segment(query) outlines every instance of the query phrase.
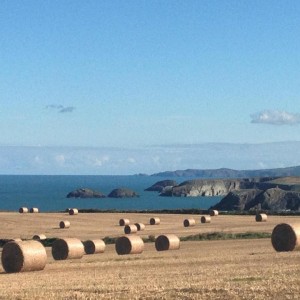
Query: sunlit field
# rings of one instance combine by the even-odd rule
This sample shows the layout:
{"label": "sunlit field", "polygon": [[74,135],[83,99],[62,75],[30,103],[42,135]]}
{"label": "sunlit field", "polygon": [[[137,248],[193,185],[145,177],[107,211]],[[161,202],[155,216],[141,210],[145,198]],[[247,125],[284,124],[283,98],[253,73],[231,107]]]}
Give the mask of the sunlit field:
{"label": "sunlit field", "polygon": [[[85,255],[82,259],[74,259],[56,262],[51,256],[51,248],[47,246],[48,262],[43,271],[6,274],[1,266],[0,282],[1,294],[0,299],[298,299],[300,292],[300,251],[276,253],[269,238],[262,239],[247,239],[207,241],[189,241],[181,242],[180,250],[156,252],[154,243],[145,243],[145,248],[142,254],[128,255],[117,255],[113,244],[107,245],[104,254]],[[217,232],[239,233],[252,232],[260,232],[271,233],[276,224],[284,222],[289,223],[300,221],[300,217],[291,217],[269,216],[267,222],[257,223],[254,216],[222,216],[212,217],[212,222],[208,224],[200,224],[200,215],[142,214],[114,214],[102,213],[80,214],[73,216],[63,213],[48,213],[30,214],[4,213],[0,213],[2,224],[0,231],[0,239],[15,238],[29,239],[36,234],[45,234],[48,238],[57,237],[75,237],[82,240],[120,236],[124,234],[123,228],[118,225],[119,219],[125,217],[131,220],[131,223],[140,222],[146,225],[145,230],[139,233],[142,237],[157,236],[161,234],[173,233],[181,237],[202,233]],[[195,217],[196,227],[183,227],[183,220],[188,217]],[[69,229],[58,229],[60,220],[68,220],[72,223]],[[149,218],[157,215],[161,221],[160,225],[149,226]]]}

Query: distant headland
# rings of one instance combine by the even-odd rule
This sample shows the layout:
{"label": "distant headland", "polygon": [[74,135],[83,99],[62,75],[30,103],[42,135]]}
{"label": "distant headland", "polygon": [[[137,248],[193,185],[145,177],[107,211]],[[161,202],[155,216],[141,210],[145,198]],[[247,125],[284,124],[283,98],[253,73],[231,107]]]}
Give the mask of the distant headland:
{"label": "distant headland", "polygon": [[257,177],[279,177],[296,176],[300,176],[300,166],[291,166],[293,167],[277,168],[268,169],[246,170],[238,170],[226,168],[212,169],[192,169],[169,171],[165,171],[153,174],[150,176],[165,177],[179,177],[202,178],[234,178]]}

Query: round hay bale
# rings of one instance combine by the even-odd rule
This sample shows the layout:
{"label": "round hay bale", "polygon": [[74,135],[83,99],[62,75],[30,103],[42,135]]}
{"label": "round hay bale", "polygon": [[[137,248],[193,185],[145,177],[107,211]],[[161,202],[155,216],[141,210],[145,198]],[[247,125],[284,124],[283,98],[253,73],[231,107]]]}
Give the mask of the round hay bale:
{"label": "round hay bale", "polygon": [[125,226],[130,224],[130,220],[128,219],[120,219],[119,222],[120,227],[121,226]]}
{"label": "round hay bale", "polygon": [[105,250],[106,245],[105,244],[103,240],[99,239],[97,240],[88,240],[83,242],[85,254],[90,254],[103,253]]}
{"label": "round hay bale", "polygon": [[210,216],[218,216],[219,214],[218,210],[210,210],[209,213]]}
{"label": "round hay bale", "polygon": [[31,238],[34,240],[40,240],[38,241],[42,240],[46,240],[46,236],[43,234],[39,234],[41,235],[35,235]]}
{"label": "round hay bale", "polygon": [[28,213],[28,211],[29,211],[27,207],[22,207],[20,208],[19,209],[19,213]]}
{"label": "round hay bale", "polygon": [[195,219],[191,218],[187,219],[186,218],[183,222],[184,227],[186,227],[195,226],[196,222]]}
{"label": "round hay bale", "polygon": [[76,208],[73,208],[69,209],[68,213],[69,211],[69,215],[77,215],[78,213],[78,209]]}
{"label": "round hay bale", "polygon": [[211,221],[211,217],[209,216],[201,216],[201,220],[200,218],[201,223],[210,223]]}
{"label": "round hay bale", "polygon": [[69,228],[70,226],[70,222],[68,221],[60,221],[59,226],[59,227],[63,229],[64,228]]}
{"label": "round hay bale", "polygon": [[124,228],[124,233],[127,234],[136,233],[138,230],[136,225],[126,225]]}
{"label": "round hay bale", "polygon": [[159,225],[160,223],[160,219],[158,217],[157,217],[150,218],[150,222],[149,220],[150,225]]}
{"label": "round hay bale", "polygon": [[35,207],[34,208],[30,208],[29,212],[32,213],[39,213],[39,209]]}
{"label": "round hay bale", "polygon": [[262,213],[260,214],[256,214],[255,218],[256,222],[266,222],[267,220],[267,215]]}
{"label": "round hay bale", "polygon": [[271,239],[272,244],[274,248],[277,252],[300,250],[300,223],[298,224],[290,224],[282,223],[277,225],[276,225],[272,232]]}
{"label": "round hay bale", "polygon": [[155,247],[157,251],[176,250],[178,250],[180,247],[180,240],[176,235],[172,234],[167,234],[169,235],[161,235],[156,238],[155,243]]}
{"label": "round hay bale", "polygon": [[136,226],[138,231],[143,231],[145,229],[145,225],[142,223],[135,223],[134,225]]}
{"label": "round hay bale", "polygon": [[46,267],[47,257],[46,251],[44,247],[40,242],[36,241],[21,241],[19,242],[9,242],[4,245],[1,258],[3,267],[6,273],[10,273],[30,271],[37,271],[42,270]]}
{"label": "round hay bale", "polygon": [[20,238],[11,238],[13,239],[9,239],[9,242],[13,241],[16,242],[20,242],[23,240]]}
{"label": "round hay bale", "polygon": [[115,249],[118,255],[135,254],[139,254],[143,252],[144,248],[144,243],[141,237],[140,237],[136,235],[131,235],[133,236],[127,236],[119,237],[116,241],[115,245]]}
{"label": "round hay bale", "polygon": [[66,238],[64,239],[58,239],[53,242],[52,247],[52,255],[55,260],[78,259],[81,259],[85,252],[83,243],[78,239],[76,238]]}

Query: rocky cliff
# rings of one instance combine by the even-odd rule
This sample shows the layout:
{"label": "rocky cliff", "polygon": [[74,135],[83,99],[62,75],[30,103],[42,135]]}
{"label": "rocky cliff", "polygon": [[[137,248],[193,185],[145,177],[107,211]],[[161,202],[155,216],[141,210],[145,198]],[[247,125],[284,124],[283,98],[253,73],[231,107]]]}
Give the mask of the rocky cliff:
{"label": "rocky cliff", "polygon": [[[258,188],[271,178],[268,177],[256,178],[232,179],[198,179],[186,181],[178,185],[171,188],[165,189],[161,192],[161,196],[181,196],[190,197],[195,196],[225,196],[230,192],[236,190],[245,189]],[[271,184],[267,186],[273,187],[277,185],[276,184]]]}
{"label": "rocky cliff", "polygon": [[193,180],[184,182],[178,186],[172,187],[172,196],[220,196],[225,195],[232,190],[239,189],[241,182],[240,180]]}
{"label": "rocky cliff", "polygon": [[228,193],[219,203],[212,207],[213,209],[227,211],[232,211],[236,210],[241,211],[246,210],[245,208],[249,206],[248,204],[255,199],[257,195],[258,195],[263,191],[256,189],[243,189],[241,190],[235,190]]}
{"label": "rocky cliff", "polygon": [[265,191],[257,196],[253,201],[249,203],[249,209],[254,206],[259,205],[260,205],[262,209],[267,210],[277,211],[284,210],[299,210],[300,204],[300,192],[290,191],[281,190],[280,188],[274,188],[266,190]]}
{"label": "rocky cliff", "polygon": [[231,210],[245,211],[259,209],[273,211],[278,211],[291,210],[295,211],[300,209],[300,192],[290,191],[283,190],[277,187],[275,188],[271,188],[266,190],[250,189],[233,191],[229,193],[217,204],[212,207],[212,209],[233,211]]}

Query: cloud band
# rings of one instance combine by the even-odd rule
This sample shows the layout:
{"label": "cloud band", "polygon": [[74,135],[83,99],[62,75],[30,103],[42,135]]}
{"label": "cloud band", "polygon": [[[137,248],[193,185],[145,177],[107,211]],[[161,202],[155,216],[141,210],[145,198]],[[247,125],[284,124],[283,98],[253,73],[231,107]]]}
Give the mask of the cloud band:
{"label": "cloud band", "polygon": [[264,111],[251,115],[251,123],[269,124],[276,125],[295,125],[300,123],[300,114],[294,113],[290,113],[285,111],[271,110],[264,110]]}

